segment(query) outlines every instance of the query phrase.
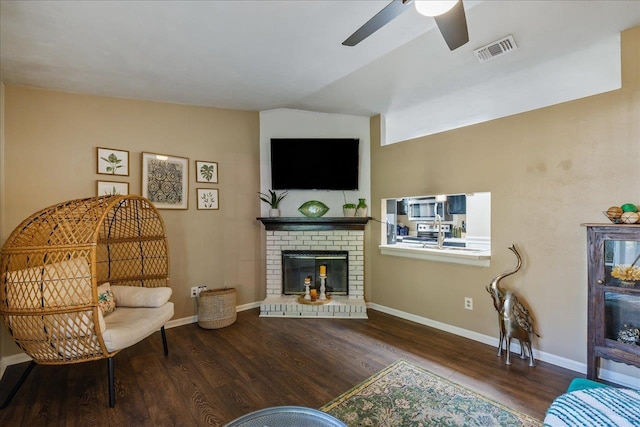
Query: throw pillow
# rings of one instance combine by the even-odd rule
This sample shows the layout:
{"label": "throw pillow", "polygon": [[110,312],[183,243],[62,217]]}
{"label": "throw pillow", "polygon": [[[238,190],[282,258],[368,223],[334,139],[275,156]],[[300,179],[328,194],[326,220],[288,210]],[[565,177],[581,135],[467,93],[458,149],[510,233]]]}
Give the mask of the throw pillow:
{"label": "throw pillow", "polygon": [[116,305],[113,293],[110,286],[110,282],[106,282],[98,287],[98,305],[104,317],[116,310]]}
{"label": "throw pillow", "polygon": [[149,288],[129,286],[121,286],[115,285],[111,287],[117,306],[124,307],[147,307],[151,308],[160,307],[166,303],[170,298],[172,294],[172,289],[168,287]]}

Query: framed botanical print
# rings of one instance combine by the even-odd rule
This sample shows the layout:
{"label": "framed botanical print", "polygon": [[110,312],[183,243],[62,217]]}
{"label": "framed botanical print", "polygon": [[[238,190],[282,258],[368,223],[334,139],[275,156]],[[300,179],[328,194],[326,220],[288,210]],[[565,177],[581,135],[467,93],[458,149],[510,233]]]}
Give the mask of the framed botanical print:
{"label": "framed botanical print", "polygon": [[218,162],[202,161],[196,161],[196,182],[201,183],[218,183]]}
{"label": "framed botanical print", "polygon": [[199,210],[215,210],[219,209],[219,193],[218,189],[197,188],[197,197],[198,201],[197,208]]}
{"label": "framed botanical print", "polygon": [[99,174],[123,176],[129,176],[129,151],[121,150],[97,147],[97,173]]}
{"label": "framed botanical print", "polygon": [[154,205],[157,209],[188,209],[188,200],[189,160],[188,158],[152,153],[146,153],[142,152],[142,196],[148,198]]}
{"label": "framed botanical print", "polygon": [[101,181],[97,181],[97,196],[120,195],[125,195],[129,194],[129,182]]}

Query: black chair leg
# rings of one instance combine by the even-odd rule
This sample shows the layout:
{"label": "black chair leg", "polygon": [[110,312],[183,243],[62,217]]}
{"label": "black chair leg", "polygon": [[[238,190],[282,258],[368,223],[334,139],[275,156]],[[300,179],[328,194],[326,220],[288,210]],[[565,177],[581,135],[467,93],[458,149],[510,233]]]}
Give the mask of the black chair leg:
{"label": "black chair leg", "polygon": [[107,358],[108,370],[109,404],[110,408],[115,406],[115,398],[114,375],[114,366],[113,357]]}
{"label": "black chair leg", "polygon": [[28,366],[10,392],[0,407],[1,410],[7,407],[13,398],[19,390],[34,367],[37,363],[32,360]]}
{"label": "black chair leg", "polygon": [[[115,404],[115,397],[114,374],[114,362],[112,357],[107,359],[108,367],[109,396],[109,406],[114,408]],[[163,325],[161,328],[161,333],[163,342],[164,354],[166,357],[168,354],[168,347],[165,329]]]}
{"label": "black chair leg", "polygon": [[165,328],[163,325],[161,328],[161,334],[163,342],[164,354],[166,356],[168,356],[168,347],[166,335]]}

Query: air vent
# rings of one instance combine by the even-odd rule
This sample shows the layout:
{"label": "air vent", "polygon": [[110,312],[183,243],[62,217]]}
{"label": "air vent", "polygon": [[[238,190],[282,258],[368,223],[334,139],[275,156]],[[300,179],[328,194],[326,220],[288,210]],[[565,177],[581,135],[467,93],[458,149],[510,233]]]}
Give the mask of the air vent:
{"label": "air vent", "polygon": [[474,49],[474,53],[481,64],[495,58],[496,57],[510,52],[517,49],[517,46],[514,39],[512,35],[509,36],[484,46],[475,50]]}

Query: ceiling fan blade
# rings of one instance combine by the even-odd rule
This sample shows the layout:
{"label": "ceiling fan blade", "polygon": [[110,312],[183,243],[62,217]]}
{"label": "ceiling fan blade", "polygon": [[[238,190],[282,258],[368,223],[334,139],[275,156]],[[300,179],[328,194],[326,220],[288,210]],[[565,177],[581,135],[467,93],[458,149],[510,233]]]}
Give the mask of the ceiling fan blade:
{"label": "ceiling fan blade", "polygon": [[356,45],[404,12],[410,8],[406,7],[411,4],[413,0],[393,0],[393,1],[362,26],[341,44],[347,46],[354,46]]}
{"label": "ceiling fan blade", "polygon": [[442,15],[434,17],[437,25],[451,52],[469,41],[468,31],[466,17],[462,0],[459,0],[456,4],[450,11]]}

